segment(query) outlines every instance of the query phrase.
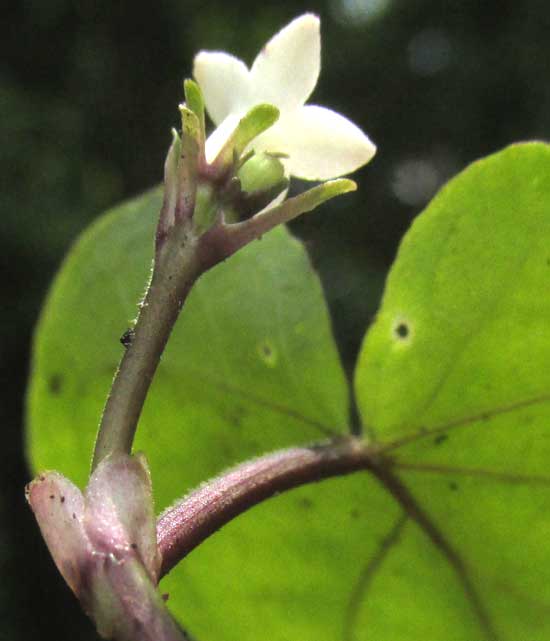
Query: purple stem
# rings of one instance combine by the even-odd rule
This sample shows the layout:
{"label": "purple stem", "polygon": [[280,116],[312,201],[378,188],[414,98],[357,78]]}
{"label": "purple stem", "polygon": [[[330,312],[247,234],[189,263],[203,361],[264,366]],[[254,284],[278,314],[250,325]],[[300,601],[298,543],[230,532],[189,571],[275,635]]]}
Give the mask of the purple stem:
{"label": "purple stem", "polygon": [[201,486],[161,515],[157,524],[157,540],[162,560],[161,577],[165,575],[181,560],[208,537],[241,513],[275,494],[312,482],[357,471],[371,468],[375,462],[375,453],[362,441],[355,437],[345,437],[321,445],[294,448],[280,451],[246,462]]}

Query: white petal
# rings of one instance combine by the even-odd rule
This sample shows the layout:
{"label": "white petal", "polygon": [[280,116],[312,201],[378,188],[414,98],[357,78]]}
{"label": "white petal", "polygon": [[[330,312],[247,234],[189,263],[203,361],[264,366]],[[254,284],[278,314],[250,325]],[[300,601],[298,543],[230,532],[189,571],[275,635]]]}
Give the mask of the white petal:
{"label": "white petal", "polygon": [[326,180],[349,174],[368,162],[375,154],[376,148],[367,136],[353,123],[339,114],[329,109],[309,104],[279,121],[275,126],[260,137],[257,144],[263,151],[276,151],[288,154],[290,159],[284,161],[291,175],[307,180]]}
{"label": "white petal", "polygon": [[237,113],[228,116],[212,133],[208,138],[205,144],[205,154],[207,162],[210,163],[214,160],[223,146],[238,124],[241,116]]}
{"label": "white petal", "polygon": [[293,21],[274,36],[264,47],[255,60],[250,72],[254,101],[273,104],[283,110],[295,108],[304,104],[311,94],[317,82],[320,70],[320,27],[319,18],[312,14],[305,14]]}
{"label": "white petal", "polygon": [[194,61],[193,74],[203,92],[206,108],[213,122],[218,126],[229,114],[245,109],[250,103],[250,88],[249,71],[244,63],[237,58],[223,52],[200,51],[195,57]]}

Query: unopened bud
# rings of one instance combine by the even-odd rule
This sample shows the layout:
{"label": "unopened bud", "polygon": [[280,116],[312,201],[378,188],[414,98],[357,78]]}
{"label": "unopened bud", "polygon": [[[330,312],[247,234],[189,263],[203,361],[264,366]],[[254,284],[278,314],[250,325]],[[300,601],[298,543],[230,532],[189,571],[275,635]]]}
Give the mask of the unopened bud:
{"label": "unopened bud", "polygon": [[263,192],[270,191],[285,180],[285,176],[284,167],[281,161],[275,156],[265,153],[253,155],[239,170],[237,174],[241,184],[241,190],[247,193]]}

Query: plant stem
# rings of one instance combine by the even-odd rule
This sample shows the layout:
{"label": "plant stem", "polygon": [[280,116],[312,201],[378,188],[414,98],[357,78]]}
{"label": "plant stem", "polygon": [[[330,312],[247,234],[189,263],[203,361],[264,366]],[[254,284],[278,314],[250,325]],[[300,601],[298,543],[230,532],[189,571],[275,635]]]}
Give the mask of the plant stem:
{"label": "plant stem", "polygon": [[363,441],[355,437],[345,437],[319,445],[282,450],[247,462],[233,469],[203,485],[161,515],[157,523],[157,541],[162,560],[161,577],[167,574],[175,565],[208,537],[241,513],[275,494],[312,482],[361,470],[369,469],[376,464],[376,453]]}
{"label": "plant stem", "polygon": [[196,239],[186,233],[184,228],[175,228],[178,232],[166,238],[164,244],[157,252],[152,277],[135,326],[131,343],[125,351],[114,379],[101,420],[93,457],[92,470],[110,453],[130,453],[139,417],[149,388],[163,351],[182,306],[192,286],[199,276],[201,271],[196,249]]}

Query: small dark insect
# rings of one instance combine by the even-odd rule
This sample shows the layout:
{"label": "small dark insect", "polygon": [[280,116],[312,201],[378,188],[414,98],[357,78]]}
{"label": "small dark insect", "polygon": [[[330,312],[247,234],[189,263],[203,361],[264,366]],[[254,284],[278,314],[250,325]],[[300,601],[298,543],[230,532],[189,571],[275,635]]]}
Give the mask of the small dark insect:
{"label": "small dark insect", "polygon": [[132,328],[128,328],[122,335],[120,338],[120,342],[126,349],[132,344],[135,333],[134,329]]}

